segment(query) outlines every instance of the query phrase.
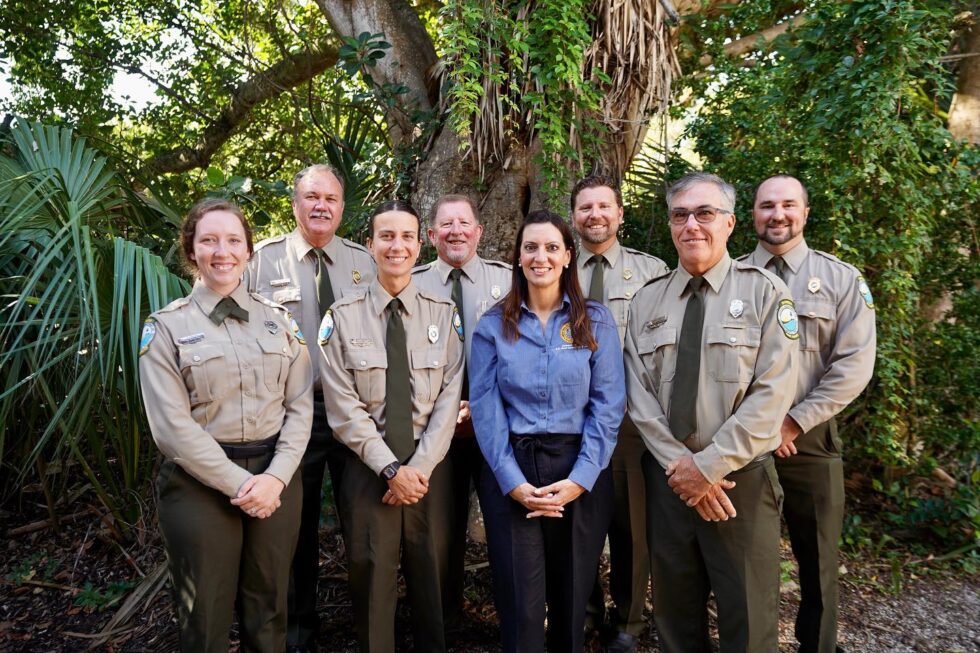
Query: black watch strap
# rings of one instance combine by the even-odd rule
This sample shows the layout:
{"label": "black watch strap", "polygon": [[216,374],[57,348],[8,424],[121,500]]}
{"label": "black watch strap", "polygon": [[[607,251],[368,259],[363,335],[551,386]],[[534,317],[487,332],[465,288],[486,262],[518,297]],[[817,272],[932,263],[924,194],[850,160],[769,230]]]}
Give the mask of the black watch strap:
{"label": "black watch strap", "polygon": [[379,475],[381,479],[385,481],[389,481],[393,479],[396,475],[401,466],[399,462],[395,462],[388,465],[382,469]]}

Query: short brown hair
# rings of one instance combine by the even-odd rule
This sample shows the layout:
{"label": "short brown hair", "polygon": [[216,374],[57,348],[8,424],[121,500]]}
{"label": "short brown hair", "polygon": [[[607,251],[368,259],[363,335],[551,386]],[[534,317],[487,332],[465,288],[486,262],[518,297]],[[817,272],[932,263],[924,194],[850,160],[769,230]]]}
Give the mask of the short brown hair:
{"label": "short brown hair", "polygon": [[421,241],[421,220],[417,212],[409,202],[402,200],[392,200],[383,203],[376,207],[369,215],[369,233],[372,240],[375,234],[375,217],[383,213],[390,212],[404,212],[414,216],[419,224],[418,231],[418,237]]}
{"label": "short brown hair", "polygon": [[619,184],[610,177],[603,175],[591,175],[582,179],[575,184],[571,192],[570,199],[570,209],[574,214],[577,195],[582,191],[590,188],[605,187],[610,188],[614,193],[618,207],[623,208],[623,203],[621,190]]}
{"label": "short brown hair", "polygon": [[446,204],[457,203],[464,203],[469,206],[477,222],[480,222],[479,212],[475,202],[469,196],[461,194],[448,194],[440,197],[433,207],[430,220],[430,224],[434,224],[436,215],[441,207]]}
{"label": "short brown hair", "polygon": [[180,237],[181,247],[185,262],[189,270],[196,273],[197,267],[192,258],[194,247],[194,240],[197,224],[207,214],[214,211],[225,211],[237,215],[243,227],[250,257],[253,252],[253,237],[252,230],[240,207],[233,202],[222,198],[206,198],[199,201],[192,206],[182,223],[180,229]]}

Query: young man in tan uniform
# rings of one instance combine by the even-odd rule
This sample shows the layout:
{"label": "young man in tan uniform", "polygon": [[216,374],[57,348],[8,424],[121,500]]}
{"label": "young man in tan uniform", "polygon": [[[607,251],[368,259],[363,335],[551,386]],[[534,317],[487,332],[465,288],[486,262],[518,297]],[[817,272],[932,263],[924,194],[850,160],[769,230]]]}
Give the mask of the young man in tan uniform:
{"label": "young man in tan uniform", "polygon": [[[644,629],[643,615],[650,575],[646,536],[645,488],[640,460],[645,448],[632,421],[627,417],[621,426],[611,464],[614,487],[615,509],[609,534],[610,554],[610,594],[614,604],[609,616],[609,632],[604,633],[604,651],[611,653],[630,653],[635,650],[638,637]],[[588,298],[606,305],[613,312],[622,345],[625,339],[630,303],[634,294],[648,282],[667,273],[670,269],[660,258],[620,245],[616,234],[623,222],[624,211],[619,186],[611,179],[601,176],[591,176],[578,181],[571,193],[572,225],[582,241],[577,263],[579,281]],[[598,576],[589,607],[597,626],[602,622],[605,611],[605,596]]]}
{"label": "young man in tan uniform", "polygon": [[799,571],[802,598],[795,629],[801,653],[834,653],[837,648],[838,566],[838,542],[841,534],[844,508],[843,466],[835,416],[862,392],[872,376],[875,358],[876,335],[874,303],[868,286],[858,270],[831,255],[809,248],[803,236],[809,213],[808,194],[801,181],[787,175],[775,175],[757,186],[752,217],[760,241],[753,252],[739,260],[772,271],[785,281],[793,295],[800,320],[800,372],[792,407],[781,424],[781,444],[776,453],[776,467],[785,496],[783,509]]}
{"label": "young man in tan uniform", "polygon": [[321,358],[314,336],[324,313],[333,302],[354,293],[363,293],[375,274],[375,263],[365,247],[335,235],[343,217],[344,191],[342,179],[334,169],[325,165],[313,165],[295,175],[292,206],[297,227],[291,233],[267,239],[257,245],[246,276],[248,288],[285,307],[293,314],[304,334],[311,335],[308,342],[314,374],[314,418],[311,436],[302,464],[303,506],[299,541],[293,561],[290,590],[288,640],[290,652],[315,651],[319,620],[316,609],[319,562],[319,530],[322,488],[325,468],[329,468],[334,499],[338,503],[343,469],[351,454],[335,441],[327,423],[323,395],[330,390],[321,385]]}
{"label": "young man in tan uniform", "polygon": [[463,363],[463,326],[451,301],[414,287],[411,271],[420,250],[420,221],[410,205],[391,201],[374,211],[368,245],[378,265],[378,276],[364,294],[341,299],[325,315],[317,336],[325,363],[324,378],[331,391],[326,397],[328,418],[337,438],[357,455],[345,470],[340,504],[349,564],[349,579],[360,648],[366,653],[395,651],[394,621],[397,593],[397,568],[401,560],[411,606],[415,650],[437,652],[446,650],[442,602],[449,544],[448,517],[451,510],[451,479],[447,467],[440,465],[450,446],[459,408]]}
{"label": "young man in tan uniform", "polygon": [[[465,332],[472,332],[481,316],[511,289],[511,266],[505,263],[481,258],[477,250],[483,231],[476,206],[466,195],[445,195],[436,202],[427,235],[437,251],[437,260],[413,269],[413,282],[417,288],[451,300],[460,314]],[[443,606],[449,626],[458,621],[462,608],[466,538],[472,484],[477,481],[483,458],[475,439],[468,404],[468,387],[464,372],[463,389],[459,417],[447,460],[452,473],[452,494],[454,506],[449,525],[451,536],[449,568]],[[467,338],[464,343],[465,356],[469,358],[470,342]]]}
{"label": "young man in tan uniform", "polygon": [[654,614],[664,652],[711,652],[706,605],[710,591],[716,596],[721,650],[749,652],[778,650],[780,491],[771,453],[779,445],[779,426],[792,398],[785,390],[797,382],[799,324],[787,287],[773,274],[733,261],[725,248],[734,226],[735,191],[715,175],[695,172],[679,180],[667,191],[670,231],[679,256],[679,268],[639,290],[631,307],[625,350],[628,410],[648,449],[642,460],[647,490],[647,527],[653,576]]}

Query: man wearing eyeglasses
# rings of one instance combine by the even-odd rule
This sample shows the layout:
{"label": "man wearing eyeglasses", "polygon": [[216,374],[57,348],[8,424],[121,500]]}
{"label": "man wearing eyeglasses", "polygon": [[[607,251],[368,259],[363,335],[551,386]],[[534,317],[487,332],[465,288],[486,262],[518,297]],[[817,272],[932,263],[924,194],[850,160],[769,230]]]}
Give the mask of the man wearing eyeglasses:
{"label": "man wearing eyeglasses", "polygon": [[801,602],[794,630],[802,653],[834,653],[837,648],[838,564],[838,540],[841,534],[844,508],[843,466],[835,416],[862,392],[873,375],[876,340],[874,303],[868,286],[858,270],[831,255],[809,248],[803,236],[809,213],[808,194],[801,181],[789,175],[777,175],[764,180],[756,189],[752,217],[759,241],[755,251],[739,260],[774,272],[787,283],[795,299],[800,318],[800,372],[792,407],[782,420],[780,446],[776,451],[776,467],[785,495],[783,510],[799,570]]}
{"label": "man wearing eyeglasses", "polygon": [[780,443],[779,427],[792,399],[785,390],[797,382],[799,324],[786,284],[770,272],[731,260],[726,245],[735,223],[735,189],[716,175],[695,172],[675,182],[667,192],[670,232],[680,260],[676,270],[648,284],[635,295],[627,328],[625,355],[629,412],[648,450],[642,460],[647,492],[647,529],[653,580],[654,615],[664,652],[705,653],[711,652],[706,605],[710,591],[716,598],[722,651],[778,651],[780,505],[782,496],[771,454]]}

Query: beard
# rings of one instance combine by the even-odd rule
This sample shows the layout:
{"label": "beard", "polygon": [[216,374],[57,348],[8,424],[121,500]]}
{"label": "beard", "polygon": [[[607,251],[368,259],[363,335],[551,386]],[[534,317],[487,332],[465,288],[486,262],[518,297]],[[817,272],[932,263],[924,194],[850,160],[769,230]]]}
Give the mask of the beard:
{"label": "beard", "polygon": [[587,227],[578,234],[582,240],[591,244],[603,244],[616,235],[607,225],[602,232],[591,233],[588,227]]}
{"label": "beard", "polygon": [[757,232],[759,239],[762,241],[772,245],[782,245],[799,236],[802,231],[801,227],[795,228],[790,224],[786,224],[784,233],[778,236],[771,233],[768,225],[761,231]]}

